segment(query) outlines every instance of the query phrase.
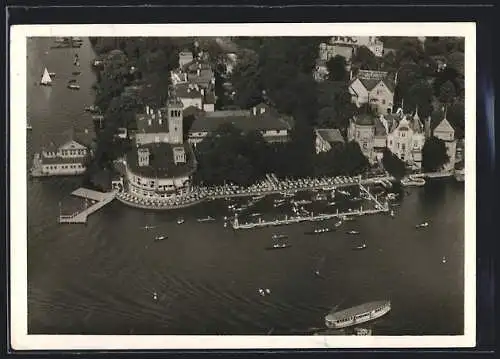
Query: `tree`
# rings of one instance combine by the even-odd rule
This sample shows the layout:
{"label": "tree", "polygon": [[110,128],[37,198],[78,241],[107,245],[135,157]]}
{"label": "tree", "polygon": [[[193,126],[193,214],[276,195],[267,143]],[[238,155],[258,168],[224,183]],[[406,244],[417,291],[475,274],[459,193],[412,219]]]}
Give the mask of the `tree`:
{"label": "tree", "polygon": [[410,87],[408,90],[407,95],[404,99],[405,100],[404,104],[405,108],[415,110],[418,106],[419,116],[422,117],[426,117],[430,115],[432,111],[433,90],[430,84],[424,79],[420,79],[412,85]]}
{"label": "tree", "polygon": [[382,164],[385,170],[390,173],[393,177],[399,180],[404,177],[406,168],[405,167],[405,163],[387,148],[385,148],[383,152]]}
{"label": "tree", "polygon": [[231,81],[236,94],[235,93],[234,103],[243,108],[247,108],[257,104],[262,100],[262,88],[260,82],[261,71],[259,67],[259,59],[257,54],[251,51],[246,51],[236,65],[231,76]]}
{"label": "tree", "polygon": [[447,118],[448,120],[455,130],[455,137],[460,139],[464,138],[465,126],[465,110],[463,101],[458,101],[448,107],[447,112]]}
{"label": "tree", "polygon": [[349,78],[346,69],[346,61],[343,56],[337,55],[329,60],[326,65],[328,70],[328,79],[331,81],[345,81]]}
{"label": "tree", "polygon": [[449,160],[449,155],[447,154],[446,147],[444,141],[433,136],[426,140],[422,150],[422,167],[425,172],[430,172],[439,171]]}
{"label": "tree", "polygon": [[451,104],[453,101],[456,95],[456,90],[454,85],[451,81],[447,81],[441,85],[439,92],[439,99],[442,103],[447,104]]}
{"label": "tree", "polygon": [[342,152],[339,157],[339,161],[338,165],[340,174],[347,175],[356,175],[364,172],[369,167],[369,163],[368,159],[364,156],[358,143],[354,141],[349,141],[351,142],[346,143]]}
{"label": "tree", "polygon": [[379,70],[379,61],[375,55],[371,50],[364,46],[360,46],[355,53],[351,60],[354,65],[359,68],[365,70]]}

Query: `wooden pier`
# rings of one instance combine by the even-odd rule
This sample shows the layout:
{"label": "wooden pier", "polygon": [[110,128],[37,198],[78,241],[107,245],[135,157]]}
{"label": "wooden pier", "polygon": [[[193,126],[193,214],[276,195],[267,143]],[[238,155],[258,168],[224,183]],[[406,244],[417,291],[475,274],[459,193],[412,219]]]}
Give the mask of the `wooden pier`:
{"label": "wooden pier", "polygon": [[240,224],[237,217],[231,222],[233,229],[248,229],[264,227],[285,225],[310,221],[322,221],[337,218],[342,218],[346,217],[359,216],[388,212],[390,210],[388,202],[382,203],[378,200],[376,196],[372,195],[369,190],[360,184],[359,183],[360,190],[364,191],[375,204],[375,209],[363,209],[362,205],[359,210],[344,212],[340,212],[336,209],[336,213],[326,214],[320,214],[316,215],[312,214],[309,216],[297,216],[289,217],[287,216],[283,219],[279,219],[270,221],[266,221],[261,219],[257,222],[245,223]]}
{"label": "wooden pier", "polygon": [[95,212],[109,203],[116,197],[117,191],[113,191],[104,193],[83,188],[80,188],[71,193],[75,196],[80,197],[94,201],[94,203],[80,211],[67,215],[59,214],[59,223],[74,224],[81,224],[87,222],[87,217],[91,214]]}

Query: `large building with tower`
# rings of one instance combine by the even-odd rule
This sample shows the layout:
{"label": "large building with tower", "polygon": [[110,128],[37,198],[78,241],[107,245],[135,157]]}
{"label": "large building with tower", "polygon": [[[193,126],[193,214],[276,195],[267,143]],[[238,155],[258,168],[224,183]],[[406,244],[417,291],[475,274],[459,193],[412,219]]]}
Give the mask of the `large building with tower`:
{"label": "large building with tower", "polygon": [[124,163],[126,176],[125,188],[128,193],[136,197],[147,199],[167,199],[188,194],[191,190],[191,178],[196,169],[196,160],[190,144],[183,139],[183,102],[174,94],[169,99],[164,107],[156,109],[146,106],[144,113],[137,114],[137,130],[133,136],[134,149],[127,153]]}

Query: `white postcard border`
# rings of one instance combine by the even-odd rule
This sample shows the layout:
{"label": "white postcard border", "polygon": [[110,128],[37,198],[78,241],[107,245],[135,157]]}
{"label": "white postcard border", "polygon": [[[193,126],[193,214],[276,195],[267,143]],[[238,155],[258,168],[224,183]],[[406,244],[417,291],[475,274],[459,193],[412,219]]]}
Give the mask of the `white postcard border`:
{"label": "white postcard border", "polygon": [[[475,23],[378,23],[294,24],[165,24],[39,25],[18,25],[10,27],[10,203],[10,319],[11,347],[16,350],[72,350],[95,349],[99,350],[128,349],[282,349],[305,348],[417,348],[474,347],[476,338],[476,180],[475,176],[476,136],[475,118],[476,114],[476,32]],[[465,167],[465,210],[464,291],[464,335],[450,336],[374,336],[370,337],[342,336],[137,336],[133,335],[117,336],[67,335],[27,335],[27,223],[26,132],[27,38],[35,36],[51,37],[58,36],[173,36],[331,36],[335,35],[363,36],[465,36],[465,86],[467,95],[465,99],[466,132]]]}

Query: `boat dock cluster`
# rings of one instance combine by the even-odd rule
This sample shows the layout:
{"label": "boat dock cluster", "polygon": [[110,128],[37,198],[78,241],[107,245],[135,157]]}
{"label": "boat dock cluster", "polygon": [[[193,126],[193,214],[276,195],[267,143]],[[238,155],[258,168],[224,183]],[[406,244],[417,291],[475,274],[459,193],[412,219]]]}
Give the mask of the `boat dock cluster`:
{"label": "boat dock cluster", "polygon": [[375,208],[369,209],[365,209],[361,206],[358,210],[353,210],[345,212],[341,212],[337,209],[335,213],[323,214],[317,214],[311,213],[307,215],[286,216],[282,219],[275,219],[267,221],[260,218],[255,222],[239,223],[237,213],[231,223],[233,229],[249,229],[270,226],[275,226],[284,225],[309,221],[322,221],[337,218],[342,218],[387,212],[391,211],[388,202],[381,203],[376,196],[372,195],[368,189],[359,183],[359,188],[368,195],[368,199],[372,200],[375,204]]}
{"label": "boat dock cluster", "polygon": [[128,205],[139,208],[163,210],[182,208],[194,205],[202,202],[208,200],[278,194],[285,192],[303,191],[321,189],[328,190],[362,184],[367,185],[380,183],[384,181],[389,181],[393,179],[390,175],[367,178],[362,178],[361,176],[351,177],[346,176],[317,178],[291,179],[278,180],[274,174],[267,174],[266,179],[248,187],[239,186],[232,184],[227,184],[222,186],[202,187],[204,186],[193,187],[191,192],[183,196],[177,196],[174,198],[150,198],[138,196],[126,191],[117,194],[117,199],[122,202]]}

